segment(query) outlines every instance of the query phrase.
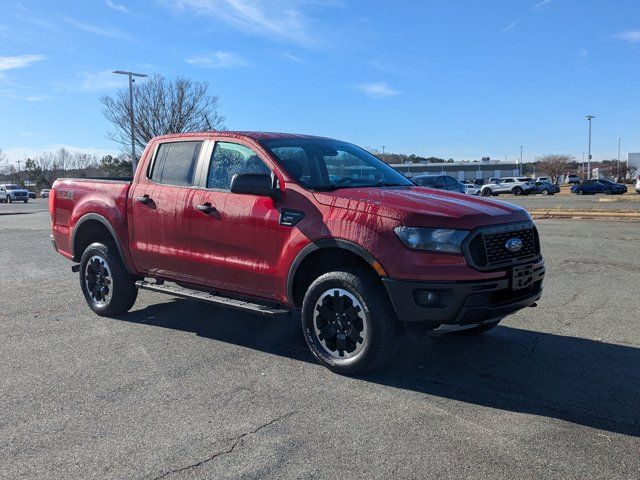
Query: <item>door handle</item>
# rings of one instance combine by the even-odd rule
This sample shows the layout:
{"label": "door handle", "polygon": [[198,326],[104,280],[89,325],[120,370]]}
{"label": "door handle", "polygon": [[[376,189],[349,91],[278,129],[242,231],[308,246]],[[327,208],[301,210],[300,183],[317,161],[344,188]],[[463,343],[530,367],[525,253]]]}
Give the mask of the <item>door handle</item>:
{"label": "door handle", "polygon": [[216,212],[216,208],[211,205],[211,203],[207,202],[203,204],[197,204],[196,209],[204,213],[205,214],[210,214],[214,212]]}
{"label": "door handle", "polygon": [[151,199],[148,194],[145,194],[145,195],[137,197],[137,201],[143,204],[144,205],[148,205],[151,201]]}

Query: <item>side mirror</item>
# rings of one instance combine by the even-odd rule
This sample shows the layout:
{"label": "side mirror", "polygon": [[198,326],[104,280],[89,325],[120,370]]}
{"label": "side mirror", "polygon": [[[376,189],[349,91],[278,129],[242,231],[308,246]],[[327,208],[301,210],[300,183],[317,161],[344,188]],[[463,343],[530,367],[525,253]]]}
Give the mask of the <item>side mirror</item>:
{"label": "side mirror", "polygon": [[232,177],[230,189],[231,193],[253,195],[270,197],[276,200],[280,195],[280,190],[274,187],[271,175],[267,174],[236,174]]}

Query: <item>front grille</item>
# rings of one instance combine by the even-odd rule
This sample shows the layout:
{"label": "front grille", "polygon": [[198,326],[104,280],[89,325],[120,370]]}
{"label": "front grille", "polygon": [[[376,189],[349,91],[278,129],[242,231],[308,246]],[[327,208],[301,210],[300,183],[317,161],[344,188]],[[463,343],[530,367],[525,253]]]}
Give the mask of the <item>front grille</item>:
{"label": "front grille", "polygon": [[[482,270],[493,269],[535,259],[540,256],[540,247],[538,233],[532,222],[521,222],[516,223],[478,229],[472,233],[465,246],[465,253],[468,262],[472,267]],[[517,238],[521,240],[523,246],[516,252],[511,252],[506,247],[507,241],[512,238]]]}
{"label": "front grille", "polygon": [[27,196],[27,193],[21,192],[17,192],[13,195],[17,197],[23,196]]}

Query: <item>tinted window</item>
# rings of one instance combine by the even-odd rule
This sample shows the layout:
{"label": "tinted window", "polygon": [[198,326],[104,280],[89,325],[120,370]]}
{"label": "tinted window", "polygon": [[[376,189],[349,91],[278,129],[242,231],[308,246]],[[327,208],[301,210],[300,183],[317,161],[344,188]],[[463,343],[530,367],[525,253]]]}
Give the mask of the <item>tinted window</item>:
{"label": "tinted window", "polygon": [[458,181],[452,177],[448,176],[444,177],[446,182],[447,188],[447,189],[452,190],[458,190],[459,188]]}
{"label": "tinted window", "polygon": [[414,179],[415,183],[416,183],[422,186],[433,186],[435,182],[438,177],[421,177]]}
{"label": "tinted window", "polygon": [[258,157],[254,151],[249,148],[242,145],[226,142],[216,142],[209,168],[207,179],[207,188],[222,189],[229,191],[233,175],[246,173],[261,174],[270,174],[271,172],[267,165]]}
{"label": "tinted window", "polygon": [[159,183],[182,186],[188,186],[193,185],[195,171],[195,167],[202,142],[196,141],[165,143],[159,146],[151,175],[151,179]]}
{"label": "tinted window", "polygon": [[446,188],[446,182],[445,178],[447,177],[437,177],[437,179],[434,184],[435,188]]}

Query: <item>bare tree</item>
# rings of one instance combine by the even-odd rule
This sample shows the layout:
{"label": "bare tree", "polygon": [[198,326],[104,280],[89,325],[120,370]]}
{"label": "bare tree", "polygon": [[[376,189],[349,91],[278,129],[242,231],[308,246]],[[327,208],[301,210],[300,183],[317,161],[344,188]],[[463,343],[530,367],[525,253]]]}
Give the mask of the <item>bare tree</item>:
{"label": "bare tree", "polygon": [[1,148],[0,151],[0,164],[2,163],[7,159],[6,154],[5,155]]}
{"label": "bare tree", "polygon": [[[218,114],[219,104],[218,96],[208,94],[208,84],[204,82],[195,82],[181,77],[171,80],[159,75],[153,75],[146,80],[134,85],[135,145],[140,153],[152,137],[159,135],[208,130],[218,130],[223,129],[224,118]],[[131,138],[129,92],[127,87],[117,92],[115,96],[102,96],[101,101],[105,107],[103,114],[115,126],[115,131],[109,132],[108,137],[122,145],[125,152],[130,148]]]}
{"label": "bare tree", "polygon": [[550,154],[538,158],[536,162],[539,162],[539,168],[545,173],[552,178],[553,182],[557,182],[559,176],[567,172],[566,171],[569,163],[574,161],[574,157],[570,155],[560,154]]}

